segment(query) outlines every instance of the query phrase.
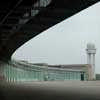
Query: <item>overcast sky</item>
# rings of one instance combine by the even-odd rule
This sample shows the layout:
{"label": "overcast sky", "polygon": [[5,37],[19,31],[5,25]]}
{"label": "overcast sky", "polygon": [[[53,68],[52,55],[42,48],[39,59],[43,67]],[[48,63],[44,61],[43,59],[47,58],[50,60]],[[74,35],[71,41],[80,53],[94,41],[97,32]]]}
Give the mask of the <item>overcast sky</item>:
{"label": "overcast sky", "polygon": [[34,63],[39,63],[58,64],[86,64],[87,62],[86,46],[88,42],[90,43],[94,43],[97,49],[96,56],[96,73],[100,73],[100,11],[100,3],[98,3],[84,10],[69,18],[54,26],[43,32],[34,38],[30,40],[18,49],[16,51],[13,55],[12,58],[18,60],[25,60]]}

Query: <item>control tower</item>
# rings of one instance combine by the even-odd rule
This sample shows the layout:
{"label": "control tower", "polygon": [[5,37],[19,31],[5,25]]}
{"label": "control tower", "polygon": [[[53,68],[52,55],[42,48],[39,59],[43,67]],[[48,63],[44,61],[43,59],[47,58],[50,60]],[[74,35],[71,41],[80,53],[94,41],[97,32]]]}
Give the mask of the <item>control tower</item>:
{"label": "control tower", "polygon": [[88,42],[86,51],[87,53],[87,64],[90,64],[92,68],[91,69],[91,74],[93,79],[95,79],[95,59],[96,49],[94,44],[93,43],[89,43]]}

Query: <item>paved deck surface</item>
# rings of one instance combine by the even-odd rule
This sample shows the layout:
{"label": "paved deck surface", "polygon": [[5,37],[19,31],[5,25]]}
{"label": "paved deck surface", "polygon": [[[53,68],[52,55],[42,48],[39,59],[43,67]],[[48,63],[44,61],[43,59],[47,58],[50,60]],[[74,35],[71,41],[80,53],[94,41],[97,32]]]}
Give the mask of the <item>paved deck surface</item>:
{"label": "paved deck surface", "polygon": [[85,82],[79,81],[62,81],[64,82],[58,81],[53,81],[51,82],[25,82],[19,83],[21,82],[17,83],[9,83],[1,82],[1,90],[4,100],[100,100],[100,81],[83,81]]}

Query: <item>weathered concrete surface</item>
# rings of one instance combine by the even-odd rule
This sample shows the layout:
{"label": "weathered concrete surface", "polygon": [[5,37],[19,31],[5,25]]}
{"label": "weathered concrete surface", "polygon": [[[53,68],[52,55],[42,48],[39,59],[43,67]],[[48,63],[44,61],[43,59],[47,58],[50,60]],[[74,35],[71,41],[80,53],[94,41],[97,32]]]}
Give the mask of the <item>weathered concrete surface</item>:
{"label": "weathered concrete surface", "polygon": [[2,93],[2,97],[3,99],[0,98],[0,100],[100,100],[100,82],[98,81],[90,81],[86,82],[78,81],[62,81],[64,82],[57,81],[53,82],[55,81],[51,82],[30,82],[26,83],[28,82],[20,83],[9,83],[1,82],[0,85],[0,93]]}

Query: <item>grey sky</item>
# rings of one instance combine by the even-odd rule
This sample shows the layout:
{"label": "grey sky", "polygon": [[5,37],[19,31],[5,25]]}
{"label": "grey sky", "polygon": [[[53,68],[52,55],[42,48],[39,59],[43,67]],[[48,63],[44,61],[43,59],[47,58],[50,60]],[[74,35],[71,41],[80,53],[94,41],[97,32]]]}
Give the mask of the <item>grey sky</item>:
{"label": "grey sky", "polygon": [[100,73],[100,51],[100,13],[99,14],[100,7],[100,3],[98,3],[86,9],[71,17],[45,31],[40,34],[26,43],[18,49],[16,51],[13,55],[12,57],[13,59],[22,60],[28,60],[29,62],[38,63],[59,64],[85,64],[87,63],[86,46],[88,42],[90,42],[95,43],[96,49],[97,47],[96,60],[96,73]]}

